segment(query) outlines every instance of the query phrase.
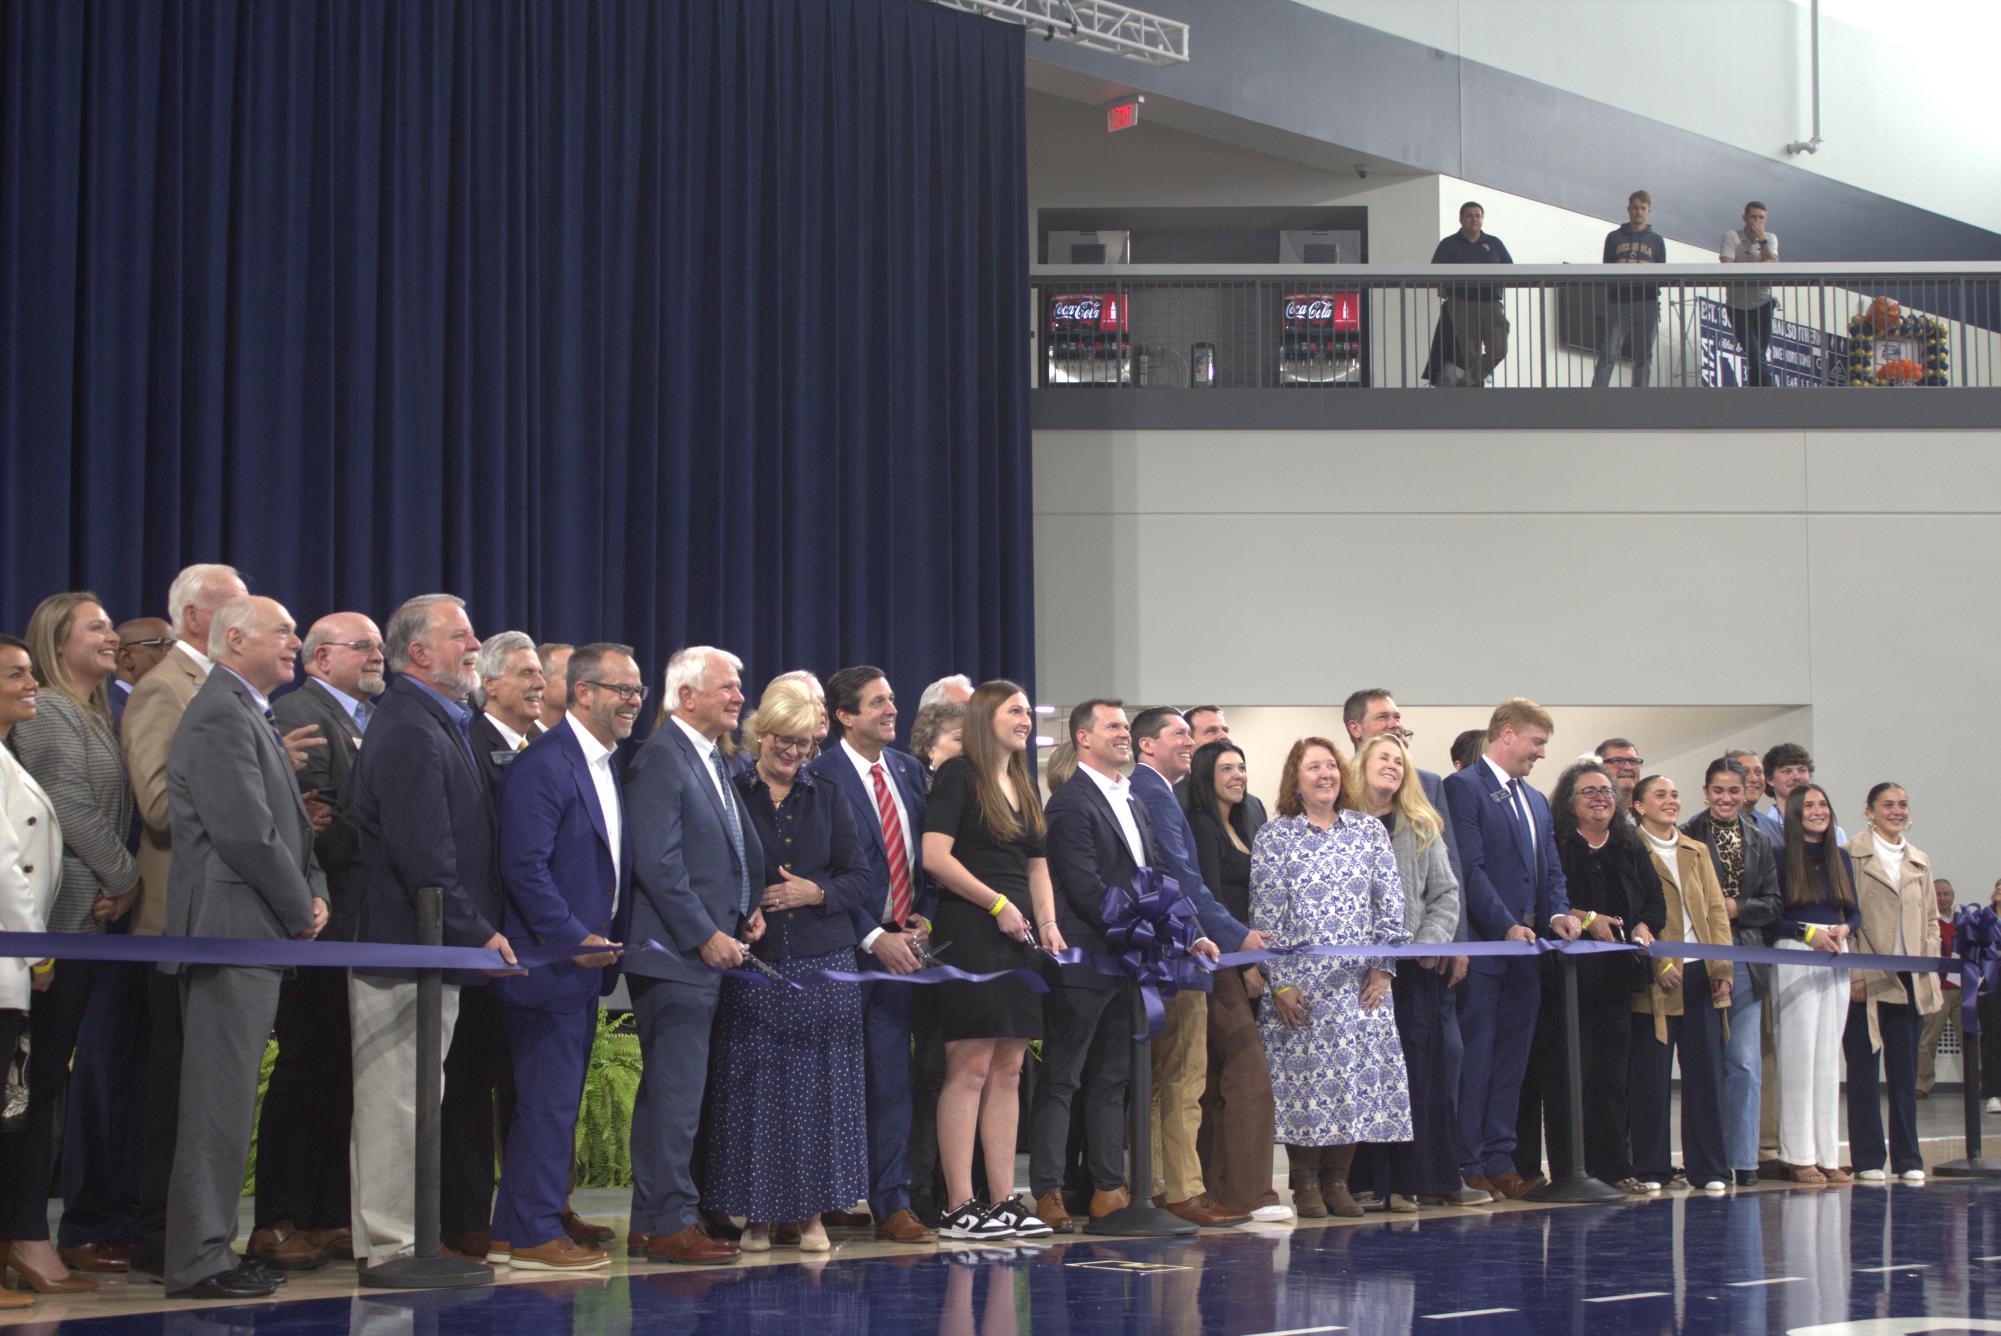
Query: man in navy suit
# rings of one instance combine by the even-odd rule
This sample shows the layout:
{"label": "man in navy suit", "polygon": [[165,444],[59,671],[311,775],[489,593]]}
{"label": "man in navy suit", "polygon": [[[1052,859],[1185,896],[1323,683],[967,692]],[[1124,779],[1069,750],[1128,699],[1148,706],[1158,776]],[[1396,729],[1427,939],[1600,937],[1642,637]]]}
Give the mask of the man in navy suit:
{"label": "man in navy suit", "polygon": [[738,657],[713,647],[680,649],[668,662],[665,684],[667,716],[630,763],[625,796],[634,827],[632,935],[663,944],[663,949],[628,953],[623,964],[638,1029],[644,1067],[633,1116],[631,1144],[634,1180],[628,1253],[682,1263],[710,1264],[736,1261],[738,1246],[709,1236],[700,1219],[692,1163],[706,1082],[710,1038],[723,970],[739,966],[765,926],[756,902],[766,885],[760,839],[742,810],[717,740],[737,726],[744,699]]}
{"label": "man in navy suit", "polygon": [[[1570,912],[1547,799],[1523,781],[1544,754],[1554,721],[1536,702],[1514,697],[1497,707],[1490,719],[1484,757],[1444,780],[1444,790],[1464,874],[1462,902],[1470,939],[1535,941],[1542,926],[1568,941],[1576,939],[1580,927]],[[1538,1184],[1517,1174],[1513,1161],[1519,1091],[1529,1054],[1540,997],[1538,960],[1534,956],[1474,958],[1458,1010],[1464,1047],[1459,1094],[1461,1175],[1468,1186],[1518,1200]]]}
{"label": "man in navy suit", "polygon": [[[585,948],[610,946],[623,937],[632,912],[627,887],[632,845],[615,767],[616,744],[631,734],[647,690],[629,646],[597,642],[574,650],[569,669],[576,677],[566,717],[511,761],[499,789],[500,873],[507,900],[504,923],[512,939]],[[608,1266],[607,1252],[575,1243],[564,1227],[578,1103],[596,1030],[598,999],[616,984],[616,955],[585,949],[570,959],[494,983],[515,1079],[516,1101],[492,1215],[493,1259],[520,1269],[565,1272]]]}
{"label": "man in navy suit", "polygon": [[[935,894],[922,875],[921,839],[927,806],[923,763],[893,747],[898,717],[894,693],[881,668],[862,665],[841,669],[825,683],[830,731],[827,748],[808,766],[815,777],[834,782],[848,798],[868,861],[872,887],[867,903],[853,911],[864,967],[897,975],[914,971],[919,965],[910,943],[924,941]],[[878,1238],[905,1243],[929,1242],[936,1238],[911,1211],[910,1153],[912,1122],[911,1042],[914,988],[885,982],[863,987],[870,1149],[870,1201]]]}
{"label": "man in navy suit", "polygon": [[[502,901],[495,871],[496,831],[492,797],[468,736],[472,712],[466,701],[474,685],[478,643],[461,599],[445,593],[410,598],[390,618],[384,634],[386,664],[396,675],[379,700],[352,775],[350,799],[364,872],[353,924],[357,941],[417,944],[417,891],[428,886],[442,889],[445,945],[491,948],[512,964],[512,947],[498,928]],[[377,1265],[415,1251],[415,1203],[411,1155],[416,1132],[415,1069],[417,984],[405,975],[353,971],[348,982],[354,1076],[354,1112],[350,1130],[353,1250],[363,1265]],[[486,983],[481,973],[460,971],[446,975],[439,1053],[449,1050],[462,985]]]}
{"label": "man in navy suit", "polygon": [[[1038,1216],[1058,1231],[1074,1227],[1061,1193],[1073,1099],[1082,1088],[1086,1167],[1094,1187],[1089,1210],[1095,1219],[1129,1204],[1125,1125],[1131,1059],[1129,985],[1084,965],[1063,967],[1060,983],[1046,1001],[1043,1059],[1031,1114],[1031,1184]],[[1069,736],[1077,751],[1078,771],[1048,800],[1046,845],[1059,931],[1067,944],[1090,955],[1111,955],[1101,904],[1108,886],[1131,883],[1140,867],[1156,866],[1173,875],[1161,857],[1154,825],[1120,768],[1131,758],[1130,728],[1120,701],[1097,698],[1075,706],[1069,718]],[[1218,947],[1205,935],[1193,949],[1214,958]]]}
{"label": "man in navy suit", "polygon": [[[1249,1219],[1248,1213],[1229,1209],[1207,1193],[1196,1143],[1201,1120],[1200,1103],[1208,1077],[1208,995],[1212,990],[1211,978],[1206,974],[1167,1001],[1167,1022],[1150,1047],[1155,1190],[1166,1210],[1201,1226],[1231,1226]],[[1184,716],[1172,708],[1157,707],[1142,711],[1132,722],[1132,737],[1140,758],[1131,775],[1132,792],[1151,820],[1164,871],[1175,878],[1192,903],[1205,935],[1236,950],[1262,949],[1267,943],[1263,934],[1247,928],[1223,907],[1202,879],[1192,830],[1173,790],[1191,773],[1194,733]]]}

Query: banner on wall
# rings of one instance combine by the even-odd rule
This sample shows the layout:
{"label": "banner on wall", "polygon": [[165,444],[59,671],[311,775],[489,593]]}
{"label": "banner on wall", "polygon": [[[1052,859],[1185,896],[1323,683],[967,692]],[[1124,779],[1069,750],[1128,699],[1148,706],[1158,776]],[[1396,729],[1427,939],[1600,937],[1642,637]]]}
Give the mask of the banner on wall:
{"label": "banner on wall", "polygon": [[[1846,385],[1848,381],[1849,340],[1775,315],[1766,362],[1773,384],[1784,387]],[[1745,355],[1730,324],[1726,304],[1708,297],[1697,297],[1700,385],[1712,387],[1735,387],[1745,384]]]}

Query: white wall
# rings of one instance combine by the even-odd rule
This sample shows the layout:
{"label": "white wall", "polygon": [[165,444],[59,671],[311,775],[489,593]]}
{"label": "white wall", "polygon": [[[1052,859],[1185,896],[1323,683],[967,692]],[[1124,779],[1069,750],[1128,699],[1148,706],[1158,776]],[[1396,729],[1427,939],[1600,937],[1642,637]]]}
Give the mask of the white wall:
{"label": "white wall", "polygon": [[1994,53],[2001,48],[2001,7],[1988,0],[1822,0],[1822,149],[1815,155],[1787,156],[1783,145],[1808,138],[1811,122],[1808,10],[1803,0],[1297,0],[1311,7],[1655,119],[1982,227],[2001,214],[2001,157],[1989,128]]}
{"label": "white wall", "polygon": [[[1389,684],[1418,723],[1420,760],[1441,767],[1452,732],[1481,723],[1494,701],[1524,693],[1557,711],[1559,756],[1625,732],[1692,791],[1703,756],[1732,741],[1761,747],[1788,734],[1812,747],[1846,824],[1858,827],[1865,788],[1890,777],[1911,789],[1919,842],[1968,893],[2001,875],[2001,849],[1981,775],[2001,748],[2001,716],[1988,704],[2001,632],[2001,433],[1699,432],[1040,432],[1034,443],[1040,696],[1052,704],[1109,692],[1137,702],[1218,702],[1246,712],[1258,789],[1268,792],[1285,743],[1309,726],[1337,731],[1339,702],[1359,685]],[[1519,575],[1498,589],[1488,573],[1503,562]]]}

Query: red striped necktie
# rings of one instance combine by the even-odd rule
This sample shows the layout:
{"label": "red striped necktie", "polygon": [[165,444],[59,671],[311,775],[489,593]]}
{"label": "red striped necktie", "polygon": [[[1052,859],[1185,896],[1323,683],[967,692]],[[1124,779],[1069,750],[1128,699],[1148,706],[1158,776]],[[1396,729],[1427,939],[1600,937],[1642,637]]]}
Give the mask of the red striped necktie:
{"label": "red striped necktie", "polygon": [[912,911],[913,898],[909,864],[902,825],[896,803],[888,787],[882,763],[878,760],[871,767],[875,801],[886,850],[890,883],[889,921],[901,925]]}

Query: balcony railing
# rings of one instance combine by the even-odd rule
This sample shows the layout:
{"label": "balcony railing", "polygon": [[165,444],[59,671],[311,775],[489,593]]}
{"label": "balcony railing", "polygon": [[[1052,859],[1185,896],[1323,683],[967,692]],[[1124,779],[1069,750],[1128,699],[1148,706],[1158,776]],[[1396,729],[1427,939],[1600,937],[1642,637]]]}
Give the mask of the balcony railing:
{"label": "balcony railing", "polygon": [[1993,387],[2001,383],[2001,264],[1785,265],[1277,266],[1037,266],[1032,272],[1037,388],[1208,388],[1321,390],[1631,386],[1638,353],[1649,350],[1648,385],[1755,389],[1761,375],[1743,340],[1764,342],[1764,381],[1775,389]]}

